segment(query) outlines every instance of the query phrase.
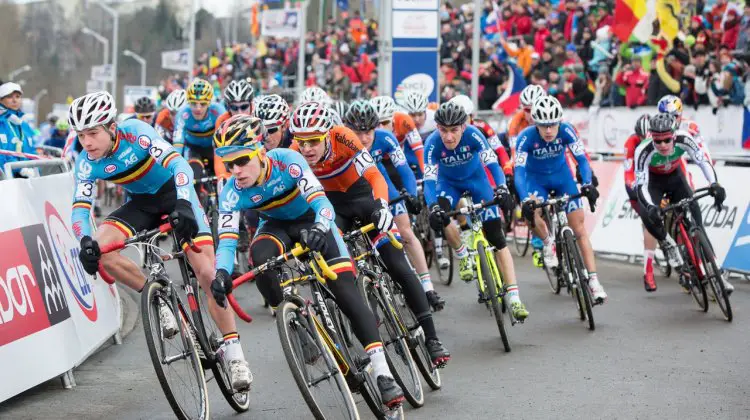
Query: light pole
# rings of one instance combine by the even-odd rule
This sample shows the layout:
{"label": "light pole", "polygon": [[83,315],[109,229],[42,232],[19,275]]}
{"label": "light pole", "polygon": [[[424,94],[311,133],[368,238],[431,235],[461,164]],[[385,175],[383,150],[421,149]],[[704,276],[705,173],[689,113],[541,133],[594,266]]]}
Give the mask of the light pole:
{"label": "light pole", "polygon": [[191,7],[190,11],[191,15],[190,18],[189,33],[189,53],[188,74],[191,78],[193,73],[193,68],[195,61],[195,45],[196,20],[197,16],[196,12],[197,0],[191,0]]}
{"label": "light pole", "polygon": [[479,79],[479,67],[480,45],[481,32],[480,23],[480,11],[482,7],[482,0],[474,0],[474,7],[473,31],[472,44],[472,64],[471,93],[471,97],[475,110],[479,111],[478,101]]}
{"label": "light pole", "polygon": [[82,33],[93,37],[103,45],[103,64],[109,64],[109,40],[105,37],[87,27],[83,27],[81,30]]}
{"label": "light pole", "polygon": [[304,89],[305,81],[305,49],[307,26],[306,20],[307,18],[307,12],[309,4],[309,0],[302,2],[302,6],[299,10],[298,23],[300,30],[300,36],[298,46],[298,48],[297,86],[296,87],[297,96],[296,97],[298,101]]}
{"label": "light pole", "polygon": [[38,113],[39,107],[39,100],[48,93],[47,89],[43,89],[37,93],[33,98],[34,104],[34,113],[37,125],[38,127],[41,120]]}
{"label": "light pole", "polygon": [[27,64],[9,73],[8,77],[9,81],[13,81],[15,77],[25,72],[27,72],[31,70],[31,66]]}
{"label": "light pole", "polygon": [[146,79],[147,61],[141,56],[127,49],[123,51],[123,55],[128,56],[132,58],[140,64],[141,68],[141,81],[140,85],[145,87],[146,83]]}
{"label": "light pole", "polygon": [[112,94],[116,104],[117,102],[117,83],[118,61],[118,43],[119,21],[119,13],[114,9],[98,1],[94,2],[113,18],[113,28],[112,64],[113,70],[111,83],[112,83]]}

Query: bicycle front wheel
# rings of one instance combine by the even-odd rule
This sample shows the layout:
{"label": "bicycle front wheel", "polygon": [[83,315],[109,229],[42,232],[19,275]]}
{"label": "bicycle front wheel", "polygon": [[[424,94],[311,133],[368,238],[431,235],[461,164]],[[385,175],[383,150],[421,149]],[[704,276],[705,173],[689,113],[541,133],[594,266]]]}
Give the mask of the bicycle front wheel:
{"label": "bicycle front wheel", "polygon": [[684,225],[680,221],[675,229],[676,236],[675,238],[678,248],[682,255],[684,263],[679,274],[683,287],[687,286],[696,303],[703,312],[707,312],[708,308],[708,298],[705,284],[702,280],[697,267],[697,261],[699,257],[696,254],[696,245],[687,233]]}
{"label": "bicycle front wheel", "polygon": [[[168,286],[164,281],[152,280],[147,283],[141,295],[141,304],[142,319],[148,350],[158,379],[166,397],[176,417],[181,420],[209,418],[209,402],[205,378],[198,351],[198,345],[190,318],[180,300],[167,292]],[[176,321],[178,333],[169,338],[164,336],[160,309],[162,305],[166,306]]]}
{"label": "bicycle front wheel", "polygon": [[704,275],[711,287],[712,292],[721,311],[728,322],[731,322],[733,318],[732,309],[728,294],[725,288],[721,272],[716,264],[714,252],[708,239],[705,233],[702,229],[697,229],[697,254],[703,263]]}
{"label": "bicycle front wheel", "polygon": [[514,238],[514,248],[518,256],[523,257],[527,254],[530,245],[531,235],[531,230],[527,222],[519,215],[515,209],[512,212],[512,227]]}
{"label": "bicycle front wheel", "polygon": [[480,277],[478,281],[483,282],[486,296],[483,297],[489,301],[501,338],[505,351],[510,353],[511,349],[507,334],[505,329],[502,308],[503,303],[497,287],[497,282],[490,267],[489,258],[494,258],[491,252],[487,251],[484,244],[480,242],[477,247],[477,253],[479,261],[480,271]]}
{"label": "bicycle front wheel", "polygon": [[[566,250],[566,255],[568,259],[568,267],[570,274],[576,278],[576,284],[577,298],[580,312],[584,311],[591,331],[595,330],[595,323],[593,315],[593,309],[592,300],[588,284],[588,279],[584,272],[584,266],[581,254],[571,230],[565,230],[563,233],[563,238],[565,242]],[[584,320],[583,315],[580,319]]]}

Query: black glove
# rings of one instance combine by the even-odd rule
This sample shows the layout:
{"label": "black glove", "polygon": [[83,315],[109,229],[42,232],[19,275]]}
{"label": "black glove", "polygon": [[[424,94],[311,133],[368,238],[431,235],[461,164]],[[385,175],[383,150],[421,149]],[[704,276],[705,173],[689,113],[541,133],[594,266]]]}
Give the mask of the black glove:
{"label": "black glove", "polygon": [[529,222],[530,226],[535,227],[535,210],[533,207],[534,201],[530,199],[526,199],[522,204],[521,208],[523,217]]}
{"label": "black glove", "polygon": [[300,235],[300,243],[313,251],[316,251],[324,254],[328,246],[327,237],[328,230],[320,223],[315,223],[308,229],[301,230]]}
{"label": "black glove", "polygon": [[98,270],[99,261],[101,257],[101,252],[98,243],[89,236],[85,236],[81,238],[80,245],[81,250],[79,254],[79,258],[84,269],[89,275],[95,275]]}
{"label": "black glove", "polygon": [[372,213],[371,218],[372,223],[374,223],[379,232],[386,232],[390,230],[393,226],[394,221],[388,205],[384,200],[380,199],[381,200],[377,200],[378,208]]}
{"label": "black glove", "polygon": [[717,183],[710,184],[709,190],[710,194],[714,197],[714,205],[717,210],[721,209],[721,207],[726,198],[726,191],[721,185]]}
{"label": "black glove", "polygon": [[444,227],[448,225],[449,220],[445,216],[444,212],[439,205],[436,204],[431,207],[429,218],[429,223],[432,229],[439,232],[443,230]]}
{"label": "black glove", "polygon": [[198,234],[198,227],[192,207],[191,203],[187,200],[182,199],[178,199],[173,212],[169,216],[170,224],[178,236],[179,237],[185,240],[191,240]]}
{"label": "black glove", "polygon": [[422,204],[418,198],[409,194],[405,199],[405,205],[409,214],[416,215],[420,213],[422,209]]}
{"label": "black glove", "polygon": [[513,197],[510,193],[508,189],[505,185],[501,185],[495,189],[494,193],[497,198],[499,203],[503,209],[507,212],[512,211],[515,206],[515,203]]}
{"label": "black glove", "polygon": [[598,178],[596,176],[592,171],[592,185],[596,188],[598,188],[599,184]]}
{"label": "black glove", "polygon": [[599,196],[598,191],[595,186],[589,184],[583,186],[581,190],[582,194],[587,197],[589,202],[592,207],[596,205],[596,201],[598,200]]}
{"label": "black glove", "polygon": [[225,308],[226,306],[226,295],[232,291],[233,285],[232,279],[230,273],[223,269],[219,269],[216,273],[216,277],[212,282],[210,287],[213,296],[216,302],[220,307]]}

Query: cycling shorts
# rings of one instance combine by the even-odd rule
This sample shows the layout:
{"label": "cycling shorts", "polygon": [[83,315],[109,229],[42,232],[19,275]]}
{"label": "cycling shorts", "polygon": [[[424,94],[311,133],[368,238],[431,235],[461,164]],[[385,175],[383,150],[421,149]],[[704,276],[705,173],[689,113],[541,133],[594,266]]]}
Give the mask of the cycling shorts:
{"label": "cycling shorts", "polygon": [[[573,174],[566,170],[562,170],[555,174],[540,174],[531,172],[527,172],[526,179],[526,188],[530,195],[535,196],[544,202],[549,197],[550,193],[554,191],[556,196],[566,195],[571,196],[579,193],[579,189]],[[566,214],[583,208],[583,202],[581,198],[569,201],[566,206]]]}
{"label": "cycling shorts", "polygon": [[[474,203],[486,202],[494,199],[494,194],[493,189],[488,177],[483,168],[481,168],[467,179],[461,180],[451,180],[438,176],[436,190],[438,197],[444,197],[448,199],[452,208],[455,208],[461,196],[465,192],[470,192]],[[500,218],[500,212],[497,204],[481,210],[481,220],[484,222]]]}

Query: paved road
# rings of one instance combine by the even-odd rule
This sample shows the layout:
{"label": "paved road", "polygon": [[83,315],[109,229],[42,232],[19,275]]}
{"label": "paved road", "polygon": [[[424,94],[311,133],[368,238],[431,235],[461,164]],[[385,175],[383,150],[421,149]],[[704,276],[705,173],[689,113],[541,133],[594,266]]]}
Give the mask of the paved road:
{"label": "paved road", "polygon": [[[748,332],[750,305],[750,284],[738,279],[733,299],[735,318],[732,324],[725,322],[715,306],[706,313],[699,312],[690,297],[682,293],[674,280],[661,279],[657,293],[647,294],[642,287],[639,267],[600,261],[600,276],[611,297],[606,305],[595,308],[596,332],[591,332],[577,319],[573,299],[551,294],[544,273],[532,267],[528,257],[517,261],[522,297],[532,314],[527,323],[510,329],[512,353],[504,353],[493,319],[476,301],[475,287],[458,281],[449,287],[436,286],[449,303],[446,310],[436,315],[439,335],[453,353],[453,360],[443,372],[444,389],[427,393],[425,408],[406,411],[409,419],[465,419],[472,418],[563,419],[598,418],[621,419],[669,418],[692,419],[750,419],[750,336]],[[51,381],[0,405],[1,419],[150,419],[173,418],[148,360],[140,319],[135,329],[122,345],[105,348],[76,370],[77,388],[63,391],[57,381]],[[303,419],[310,418],[282,355],[273,320],[260,306],[255,286],[244,291],[245,301],[256,321],[239,327],[243,345],[255,376],[251,409],[243,418],[268,419],[274,418]],[[213,419],[237,418],[212,383],[211,410]],[[360,413],[369,414],[363,403]]]}

